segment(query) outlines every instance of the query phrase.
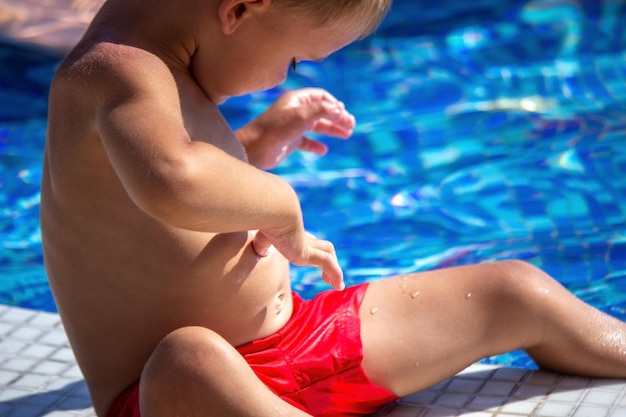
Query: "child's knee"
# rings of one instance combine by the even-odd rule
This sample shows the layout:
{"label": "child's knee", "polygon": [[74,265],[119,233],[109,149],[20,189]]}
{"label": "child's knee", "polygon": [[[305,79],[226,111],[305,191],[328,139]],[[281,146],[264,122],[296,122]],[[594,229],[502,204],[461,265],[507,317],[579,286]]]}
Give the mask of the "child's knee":
{"label": "child's knee", "polygon": [[563,292],[563,287],[555,280],[538,268],[527,262],[516,260],[506,260],[493,263],[494,270],[490,280],[486,280],[492,297],[492,301],[497,308],[516,313],[532,316],[541,315],[543,311],[550,303],[550,297],[555,295],[555,292],[559,293]]}
{"label": "child's knee", "polygon": [[543,274],[541,270],[526,261],[514,259],[505,260],[497,261],[493,263],[498,269],[505,273],[506,276],[511,277],[517,278],[527,276],[534,276],[538,274]]}
{"label": "child's knee", "polygon": [[140,385],[141,389],[141,395],[149,397],[154,402],[167,397],[166,393],[171,393],[177,389],[183,391],[198,384],[201,379],[209,380],[218,376],[220,367],[218,364],[228,362],[236,352],[223,338],[216,333],[208,329],[200,327],[185,327],[174,331],[167,335],[156,347],[146,364],[142,373]]}
{"label": "child's knee", "polygon": [[527,262],[519,260],[504,260],[493,263],[497,269],[496,278],[504,289],[523,293],[528,292],[532,293],[537,291],[541,293],[555,285],[556,281],[540,269]]}

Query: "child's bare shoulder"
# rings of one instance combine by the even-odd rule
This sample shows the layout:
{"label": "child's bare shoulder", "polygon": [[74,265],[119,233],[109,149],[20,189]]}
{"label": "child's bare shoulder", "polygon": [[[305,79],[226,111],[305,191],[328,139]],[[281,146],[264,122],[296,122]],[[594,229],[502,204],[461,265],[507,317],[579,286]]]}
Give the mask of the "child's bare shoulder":
{"label": "child's bare shoulder", "polygon": [[59,67],[55,76],[54,82],[63,84],[72,83],[71,90],[82,89],[89,91],[100,90],[105,93],[126,92],[126,94],[136,94],[138,90],[146,91],[163,88],[166,84],[174,81],[170,70],[163,60],[152,53],[140,48],[128,45],[108,42],[99,42],[89,45],[80,45],[71,52]]}

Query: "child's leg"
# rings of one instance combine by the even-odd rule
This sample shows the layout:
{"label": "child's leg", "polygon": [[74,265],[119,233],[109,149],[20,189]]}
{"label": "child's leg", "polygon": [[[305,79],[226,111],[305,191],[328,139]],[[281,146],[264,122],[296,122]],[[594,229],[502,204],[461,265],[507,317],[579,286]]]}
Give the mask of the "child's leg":
{"label": "child's leg", "polygon": [[277,416],[296,417],[310,416],[287,403],[274,394],[260,381],[237,351],[217,334],[207,329],[198,327],[191,327],[178,330],[167,336],[159,345],[147,363],[140,382],[140,405],[142,417],[173,416],[212,416],[221,417],[228,416],[273,417]]}
{"label": "child's leg", "polygon": [[543,367],[560,372],[601,377],[626,377],[626,324],[600,312],[575,297],[557,282],[541,271],[526,263],[515,261],[500,262],[440,270],[383,280],[371,284],[361,305],[362,333],[365,371],[373,382],[389,389],[397,395],[402,396],[435,384],[453,375],[483,357],[523,348]]}

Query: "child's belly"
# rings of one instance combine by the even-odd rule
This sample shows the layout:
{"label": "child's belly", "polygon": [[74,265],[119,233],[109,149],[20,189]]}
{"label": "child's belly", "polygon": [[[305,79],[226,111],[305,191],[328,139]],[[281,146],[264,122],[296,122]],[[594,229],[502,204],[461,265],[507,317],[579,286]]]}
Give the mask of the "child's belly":
{"label": "child's belly", "polygon": [[[215,236],[194,258],[192,262],[183,262],[176,268],[181,272],[177,280],[169,285],[169,291],[158,291],[159,304],[169,307],[160,313],[167,311],[166,316],[161,318],[171,329],[191,325],[199,325],[214,330],[235,346],[272,334],[282,327],[291,316],[292,301],[288,261],[277,251],[266,257],[258,258],[251,247],[251,234],[243,232]],[[176,273],[169,273],[170,277],[176,277]]]}
{"label": "child's belly", "polygon": [[210,327],[221,335],[233,345],[237,346],[259,338],[265,337],[279,330],[288,320],[291,316],[292,308],[291,287],[288,261],[277,251],[266,257],[260,258],[254,253],[248,241],[242,252],[235,257],[236,261],[228,265],[223,277],[222,282],[214,287],[217,291],[213,300],[213,307],[206,311],[206,316],[213,315],[218,318],[217,322],[211,321]]}

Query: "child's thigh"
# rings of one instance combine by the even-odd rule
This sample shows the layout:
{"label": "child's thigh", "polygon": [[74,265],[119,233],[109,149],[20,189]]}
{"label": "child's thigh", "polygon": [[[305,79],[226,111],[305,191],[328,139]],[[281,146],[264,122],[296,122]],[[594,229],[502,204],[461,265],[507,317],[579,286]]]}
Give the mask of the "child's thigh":
{"label": "child's thigh", "polygon": [[364,356],[363,365],[366,373],[374,383],[381,385],[398,395],[404,395],[437,383],[463,369],[483,357],[531,345],[537,338],[534,324],[537,318],[533,311],[544,288],[551,289],[555,282],[535,268],[520,262],[499,262],[438,270],[381,280],[371,284],[362,303],[360,313]]}

